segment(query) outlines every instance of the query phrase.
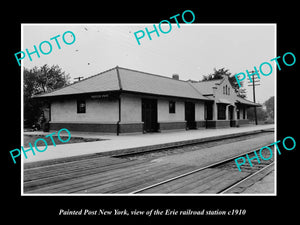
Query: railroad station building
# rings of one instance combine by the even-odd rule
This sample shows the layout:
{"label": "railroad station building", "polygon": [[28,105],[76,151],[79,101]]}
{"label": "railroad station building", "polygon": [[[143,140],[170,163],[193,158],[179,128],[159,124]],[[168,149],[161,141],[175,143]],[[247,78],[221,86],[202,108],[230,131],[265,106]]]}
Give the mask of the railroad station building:
{"label": "railroad station building", "polygon": [[49,117],[50,130],[58,130],[62,128],[66,128],[71,131],[81,131],[111,133],[117,134],[139,132],[161,132],[171,130],[198,129],[228,127],[233,127],[248,123],[247,114],[247,108],[260,106],[260,105],[237,96],[226,75],[221,80],[204,81],[200,82],[180,80],[176,74],[171,77],[167,77],[119,67],[115,67],[62,88],[51,92],[35,96],[36,100],[45,100],[49,106]]}

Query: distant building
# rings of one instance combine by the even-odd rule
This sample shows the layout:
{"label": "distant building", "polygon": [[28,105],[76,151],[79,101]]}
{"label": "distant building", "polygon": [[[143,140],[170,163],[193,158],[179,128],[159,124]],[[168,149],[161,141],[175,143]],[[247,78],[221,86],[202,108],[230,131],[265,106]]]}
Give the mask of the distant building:
{"label": "distant building", "polygon": [[260,105],[237,96],[229,81],[227,76],[220,80],[205,81],[201,82],[189,81],[183,81],[179,79],[179,75],[175,74],[172,78],[119,67],[116,67],[54,91],[36,96],[37,99],[46,100],[49,104],[50,108],[48,117],[50,125],[50,130],[58,130],[65,127],[71,131],[80,131],[114,133],[151,132],[182,129],[216,128],[223,127],[232,127],[248,123],[247,116],[247,108],[252,107],[261,106]]}

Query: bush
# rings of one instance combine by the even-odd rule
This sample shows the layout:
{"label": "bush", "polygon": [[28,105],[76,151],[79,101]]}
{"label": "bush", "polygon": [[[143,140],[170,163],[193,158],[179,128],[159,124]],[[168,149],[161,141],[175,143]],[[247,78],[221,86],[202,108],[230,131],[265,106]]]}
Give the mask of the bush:
{"label": "bush", "polygon": [[50,128],[50,124],[47,122],[45,123],[43,123],[42,128],[43,126],[43,131],[46,132],[48,132]]}
{"label": "bush", "polygon": [[266,124],[274,124],[274,119],[269,117],[270,118],[268,118],[263,122]]}

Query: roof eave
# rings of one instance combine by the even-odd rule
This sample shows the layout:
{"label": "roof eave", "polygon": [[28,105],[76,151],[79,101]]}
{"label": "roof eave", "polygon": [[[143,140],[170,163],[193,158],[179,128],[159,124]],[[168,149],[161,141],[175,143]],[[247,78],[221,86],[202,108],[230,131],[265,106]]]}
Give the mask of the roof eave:
{"label": "roof eave", "polygon": [[81,96],[89,96],[99,94],[116,93],[120,92],[120,90],[110,90],[108,91],[102,91],[92,92],[76,93],[72,94],[68,94],[62,95],[64,94],[58,95],[47,96],[43,95],[42,96],[40,95],[31,97],[34,99],[47,99],[64,98],[69,98]]}
{"label": "roof eave", "polygon": [[137,94],[151,96],[165,97],[174,98],[186,99],[202,101],[214,101],[203,96],[203,98],[193,97],[177,96],[160,94],[150,93],[140,92],[136,91],[124,90],[123,88],[122,93],[124,93]]}

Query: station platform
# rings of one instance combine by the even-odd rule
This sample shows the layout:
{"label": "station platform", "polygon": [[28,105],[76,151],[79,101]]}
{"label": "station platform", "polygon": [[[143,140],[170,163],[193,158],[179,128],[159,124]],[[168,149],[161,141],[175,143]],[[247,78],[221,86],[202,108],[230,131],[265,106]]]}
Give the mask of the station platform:
{"label": "station platform", "polygon": [[[237,128],[237,127],[217,129],[209,129],[193,130],[162,133],[134,134],[123,135],[119,136],[96,133],[89,133],[71,132],[71,137],[84,137],[105,139],[105,140],[89,142],[62,144],[54,146],[48,145],[47,151],[41,152],[35,151],[35,156],[29,150],[27,153],[27,159],[23,156],[22,163],[29,163],[47,160],[60,159],[68,157],[78,157],[92,154],[103,155],[116,155],[124,153],[130,153],[136,151],[146,151],[152,148],[173,146],[179,144],[189,143],[213,140],[217,140],[226,137],[232,137],[247,133],[251,134],[263,130],[275,129],[275,124],[269,124],[265,125],[251,125]],[[26,132],[23,134],[28,134],[41,135],[46,136],[52,132]],[[44,138],[48,141],[49,138]]]}

